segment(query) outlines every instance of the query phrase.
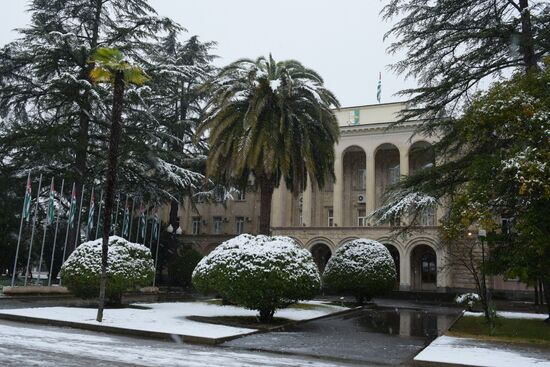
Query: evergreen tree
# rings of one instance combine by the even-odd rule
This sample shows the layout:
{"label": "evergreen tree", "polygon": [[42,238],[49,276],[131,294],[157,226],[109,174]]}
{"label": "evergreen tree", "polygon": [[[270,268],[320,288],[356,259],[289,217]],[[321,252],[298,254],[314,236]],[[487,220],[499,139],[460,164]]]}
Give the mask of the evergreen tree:
{"label": "evergreen tree", "polygon": [[419,130],[428,133],[437,133],[441,127],[437,118],[443,114],[452,115],[460,113],[463,102],[468,100],[481,82],[490,81],[506,73],[534,68],[540,65],[544,56],[550,54],[550,4],[544,1],[530,0],[443,0],[432,2],[421,0],[389,0],[382,13],[385,20],[398,19],[385,38],[395,40],[389,48],[389,52],[394,53],[405,50],[405,57],[391,67],[395,71],[417,80],[419,87],[400,91],[401,95],[410,97],[410,104],[402,119],[421,117],[427,120]]}

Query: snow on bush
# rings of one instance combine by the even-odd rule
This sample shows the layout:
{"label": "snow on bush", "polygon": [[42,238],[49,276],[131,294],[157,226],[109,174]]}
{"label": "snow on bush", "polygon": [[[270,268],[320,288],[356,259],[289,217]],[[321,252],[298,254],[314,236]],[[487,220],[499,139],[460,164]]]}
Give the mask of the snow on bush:
{"label": "snow on bush", "polygon": [[353,295],[360,305],[366,300],[390,290],[394,288],[396,277],[396,269],[394,261],[390,253],[386,247],[377,241],[366,239],[357,239],[348,243],[336,250],[335,255],[328,261],[323,277],[323,286],[330,290]]}
{"label": "snow on bush", "polygon": [[464,294],[459,295],[455,298],[455,302],[465,307],[467,307],[468,310],[472,310],[475,304],[479,302],[481,299],[479,295],[475,293],[466,293]]}
{"label": "snow on bush", "polygon": [[200,261],[193,273],[192,282],[197,289],[204,292],[217,292],[226,300],[246,308],[259,311],[261,321],[266,322],[271,321],[276,309],[283,308],[299,301],[313,298],[320,291],[320,278],[317,268],[309,251],[302,248],[292,239],[288,237],[270,237],[261,235],[257,236],[244,234],[227,241],[218,246],[214,251]]}
{"label": "snow on bush", "polygon": [[[149,249],[142,245],[130,242],[123,238],[116,236],[110,236],[109,241],[108,262],[107,273],[108,277],[106,295],[111,303],[120,304],[122,292],[151,284],[154,273],[154,263]],[[101,271],[101,251],[102,239],[83,243],[71,254],[61,268],[61,278],[65,286],[76,296],[84,298],[93,298],[99,296],[99,291]]]}

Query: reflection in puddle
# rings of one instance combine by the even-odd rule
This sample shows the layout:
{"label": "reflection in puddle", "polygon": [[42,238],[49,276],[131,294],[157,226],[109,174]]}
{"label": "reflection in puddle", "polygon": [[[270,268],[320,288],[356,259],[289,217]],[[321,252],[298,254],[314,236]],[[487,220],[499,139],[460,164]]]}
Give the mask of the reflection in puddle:
{"label": "reflection in puddle", "polygon": [[366,309],[353,317],[355,322],[365,331],[376,332],[394,335],[434,338],[448,329],[456,316],[455,314],[439,313],[431,311],[396,308],[376,308],[372,309]]}

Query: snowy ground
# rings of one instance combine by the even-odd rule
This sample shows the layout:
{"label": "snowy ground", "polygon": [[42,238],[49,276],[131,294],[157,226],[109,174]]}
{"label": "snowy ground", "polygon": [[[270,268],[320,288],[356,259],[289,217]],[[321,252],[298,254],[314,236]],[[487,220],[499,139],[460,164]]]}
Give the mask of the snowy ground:
{"label": "snowy ground", "polygon": [[[210,324],[189,320],[188,316],[255,316],[257,312],[234,306],[221,306],[204,302],[181,302],[177,303],[166,303],[144,304],[138,305],[150,308],[146,309],[127,308],[123,309],[109,309],[105,311],[103,325],[143,331],[147,331],[207,338],[221,338],[246,334],[257,331],[252,329]],[[1,310],[5,314],[16,315],[89,324],[100,324],[95,321],[96,309],[90,308],[66,307],[44,307],[7,310]],[[294,320],[307,320],[347,309],[342,307],[322,304],[314,301],[308,303],[314,308],[310,309],[289,308],[278,311],[275,316]]]}
{"label": "snowy ground", "polygon": [[485,342],[475,339],[442,336],[438,338],[413,359],[418,362],[434,362],[472,366],[495,367],[550,367],[550,351],[548,350],[499,343]]}
{"label": "snowy ground", "polygon": [[326,362],[321,360],[265,353],[237,352],[222,348],[185,345],[177,345],[172,343],[110,335],[85,331],[0,321],[0,366],[11,367],[126,367],[158,367],[196,367],[213,366],[238,367],[311,367],[350,366],[339,362]]}
{"label": "snowy ground", "polygon": [[[525,313],[516,312],[498,311],[496,316],[511,319],[531,319],[544,320],[548,318],[548,314]],[[484,313],[478,312],[464,312],[464,316],[482,317]]]}

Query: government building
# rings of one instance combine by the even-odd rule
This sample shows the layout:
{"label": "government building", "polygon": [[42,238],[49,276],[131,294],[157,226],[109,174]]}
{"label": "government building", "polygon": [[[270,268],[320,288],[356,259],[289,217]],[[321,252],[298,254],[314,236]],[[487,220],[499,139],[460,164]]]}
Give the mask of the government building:
{"label": "government building", "polygon": [[[381,104],[342,108],[335,112],[339,123],[341,136],[335,148],[335,182],[327,184],[322,190],[309,185],[304,193],[295,197],[281,184],[274,194],[272,203],[271,226],[273,235],[290,236],[311,252],[321,272],[334,252],[348,241],[359,238],[374,239],[387,246],[396,263],[398,276],[397,289],[402,291],[449,292],[458,292],[474,288],[472,277],[466,270],[449,263],[449,257],[438,236],[438,220],[445,213],[441,207],[424,211],[414,224],[412,232],[399,236],[391,229],[404,223],[374,224],[367,216],[381,206],[385,190],[401,178],[436,162],[429,148],[433,139],[412,134],[420,121],[413,120],[394,126],[389,126],[398,119],[400,111],[406,107],[404,103]],[[207,254],[225,240],[242,233],[257,234],[259,226],[260,205],[259,196],[254,190],[251,182],[247,190],[235,195],[234,200],[215,203],[192,203],[188,199],[178,208],[181,232],[178,243],[192,246],[203,254]],[[505,280],[501,277],[492,277],[489,284],[497,292],[520,295],[530,291],[525,285],[515,280]]]}

